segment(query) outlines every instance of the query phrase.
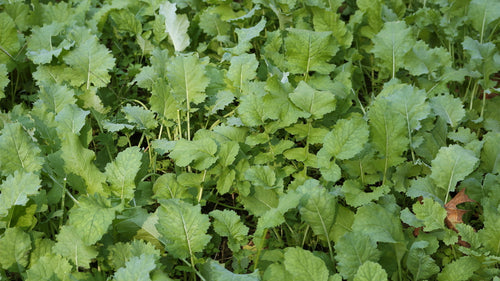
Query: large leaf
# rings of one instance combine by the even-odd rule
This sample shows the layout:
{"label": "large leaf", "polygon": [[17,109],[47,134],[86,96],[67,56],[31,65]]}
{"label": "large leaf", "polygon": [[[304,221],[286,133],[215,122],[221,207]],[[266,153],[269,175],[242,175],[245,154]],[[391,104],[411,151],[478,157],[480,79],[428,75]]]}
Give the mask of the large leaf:
{"label": "large leaf", "polygon": [[59,255],[46,255],[37,260],[27,271],[27,281],[52,280],[56,280],[67,281],[71,280],[70,276],[73,266],[64,258]]}
{"label": "large leaf", "polygon": [[374,262],[368,261],[363,264],[358,270],[355,275],[353,281],[368,281],[379,280],[381,281],[388,280],[387,274],[380,264]]}
{"label": "large leaf", "polygon": [[449,94],[445,94],[447,95],[442,95],[431,98],[431,105],[435,113],[446,121],[452,128],[456,128],[460,124],[461,120],[465,117],[465,111],[462,103],[459,98],[455,98]]}
{"label": "large leaf", "polygon": [[481,38],[481,42],[487,30],[491,29],[495,30],[493,26],[489,26],[492,22],[500,18],[500,2],[493,0],[472,0],[469,4],[467,11],[467,15],[469,19],[472,23],[473,28],[480,33]]}
{"label": "large leaf", "polygon": [[326,114],[335,110],[336,102],[335,96],[331,92],[327,91],[320,91],[316,90],[301,80],[298,85],[294,92],[290,93],[289,96],[292,101],[297,107],[310,114],[313,119],[318,119],[322,117]]}
{"label": "large leaf", "polygon": [[193,167],[199,170],[203,170],[209,168],[212,164],[216,162],[217,158],[216,154],[217,150],[217,145],[215,141],[209,138],[202,138],[204,139],[190,141],[188,140],[182,139],[176,142],[175,146],[171,153],[169,154],[172,159],[175,160],[176,165],[183,167],[191,164],[192,162]]}
{"label": "large leaf", "polygon": [[167,200],[162,200],[158,213],[158,219],[157,227],[159,232],[166,241],[165,248],[171,255],[177,258],[183,258],[192,257],[195,253],[203,251],[210,238],[206,233],[210,225],[208,215],[201,214],[201,205],[194,206],[177,199],[169,199]]}
{"label": "large leaf", "polygon": [[17,54],[21,46],[17,33],[15,23],[10,16],[6,13],[0,13],[0,26],[2,26],[2,35],[0,38],[0,64],[4,64],[7,66],[7,70],[11,71],[14,65],[15,65]]}
{"label": "large leaf", "polygon": [[412,245],[409,251],[407,259],[406,264],[410,272],[412,273],[414,280],[420,280],[429,278],[433,275],[439,272],[439,268],[436,264],[434,260],[430,255],[425,252],[425,248],[430,244],[426,241],[415,241]]}
{"label": "large leaf", "polygon": [[377,250],[377,246],[375,242],[371,240],[369,236],[360,232],[349,232],[339,239],[339,240],[335,245],[336,256],[335,257],[338,263],[337,267],[340,274],[346,279],[351,278],[354,276],[360,266],[367,261],[372,261],[377,262],[380,256],[380,252]]}
{"label": "large leaf", "polygon": [[0,173],[4,175],[10,174],[17,170],[23,170],[27,172],[38,172],[41,168],[44,160],[39,156],[41,151],[24,129],[20,123],[6,123],[0,133]]}
{"label": "large leaf", "polygon": [[177,8],[175,3],[170,3],[169,1],[165,1],[160,7],[159,14],[165,18],[165,23],[166,31],[168,35],[174,46],[175,51],[182,52],[190,43],[190,39],[187,33],[189,25],[189,21],[186,15],[177,15],[176,12]]}
{"label": "large leaf", "polygon": [[307,280],[328,281],[329,272],[324,262],[320,258],[315,256],[309,251],[296,247],[294,248],[289,248],[285,249],[284,260],[284,264],[285,268],[290,274],[292,278],[291,280],[298,281]]}
{"label": "large leaf", "polygon": [[155,260],[153,255],[149,255],[141,254],[143,255],[133,257],[128,261],[126,262],[125,267],[120,268],[115,272],[114,276],[114,280],[119,281],[135,280],[138,281],[147,281],[151,280],[150,276],[150,272],[156,268]]}
{"label": "large leaf", "polygon": [[260,281],[261,279],[258,270],[255,271],[249,274],[236,274],[228,270],[222,265],[215,261],[211,259],[203,265],[201,271],[206,280],[229,281]]}
{"label": "large leaf", "polygon": [[53,252],[62,256],[67,259],[72,261],[76,266],[86,268],[90,268],[90,262],[98,256],[98,252],[95,248],[84,243],[80,235],[86,236],[81,231],[77,232],[76,229],[69,225],[65,225],[61,227],[61,228],[57,237],[57,242],[53,248]]}
{"label": "large leaf", "polygon": [[210,216],[215,219],[213,223],[214,231],[221,236],[228,237],[228,245],[230,249],[234,252],[239,251],[241,246],[248,240],[247,235],[248,235],[249,227],[245,226],[238,215],[234,211],[230,210],[215,210],[210,212]]}
{"label": "large leaf", "polygon": [[231,81],[233,86],[237,89],[234,93],[238,98],[249,91],[249,81],[250,81],[256,78],[256,71],[259,64],[254,54],[243,54],[239,56],[233,56],[231,59],[229,68],[227,74],[227,78]]}
{"label": "large leaf", "polygon": [[29,254],[32,248],[30,236],[20,228],[8,228],[3,234],[0,240],[0,265],[3,269],[14,272],[23,272],[28,264]]}

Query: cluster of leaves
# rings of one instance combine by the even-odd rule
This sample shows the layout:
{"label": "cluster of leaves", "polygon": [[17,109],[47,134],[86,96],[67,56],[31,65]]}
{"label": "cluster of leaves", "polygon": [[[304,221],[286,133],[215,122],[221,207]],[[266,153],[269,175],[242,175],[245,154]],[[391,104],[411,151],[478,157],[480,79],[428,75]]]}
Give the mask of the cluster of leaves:
{"label": "cluster of leaves", "polygon": [[0,280],[456,280],[499,280],[500,270],[500,101],[497,81],[500,68],[500,3],[496,0],[374,0],[251,0],[31,1],[0,1],[0,247]]}

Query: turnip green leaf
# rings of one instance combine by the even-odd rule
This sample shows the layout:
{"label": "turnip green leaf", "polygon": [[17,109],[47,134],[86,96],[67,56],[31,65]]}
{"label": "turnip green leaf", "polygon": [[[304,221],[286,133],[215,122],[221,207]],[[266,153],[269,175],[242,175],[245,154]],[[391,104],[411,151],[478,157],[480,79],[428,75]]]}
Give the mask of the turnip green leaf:
{"label": "turnip green leaf", "polygon": [[106,173],[107,180],[110,184],[110,188],[113,194],[123,199],[131,200],[134,196],[135,186],[134,180],[141,165],[142,154],[138,147],[130,147],[119,153],[114,161],[106,165]]}
{"label": "turnip green leaf", "polygon": [[0,64],[0,99],[4,98],[5,96],[4,90],[7,85],[9,84],[9,80],[8,76],[7,67],[5,64]]}
{"label": "turnip green leaf", "polygon": [[442,95],[434,97],[430,99],[432,108],[436,114],[442,118],[449,124],[450,124],[452,128],[456,128],[460,123],[465,116],[465,111],[461,102],[460,99],[454,97],[448,94]]}
{"label": "turnip green leaf", "polygon": [[260,281],[261,279],[258,270],[255,271],[249,274],[236,274],[224,268],[224,266],[215,261],[211,259],[205,263],[202,267],[202,273],[206,280],[230,281]]}
{"label": "turnip green leaf", "polygon": [[126,262],[125,267],[120,268],[115,272],[114,276],[114,280],[119,281],[135,280],[140,281],[149,281],[151,280],[150,276],[150,272],[156,268],[155,260],[152,255],[141,254],[143,255],[133,257],[128,261]]}
{"label": "turnip green leaf", "polygon": [[447,213],[443,206],[436,202],[430,198],[423,198],[422,203],[416,202],[413,206],[413,211],[415,212],[416,218],[423,221],[424,225],[424,231],[429,232],[434,230],[443,229],[444,227],[444,221],[446,217]]}
{"label": "turnip green leaf", "polygon": [[56,280],[69,281],[71,272],[73,266],[69,263],[67,259],[55,254],[50,254],[43,256],[34,263],[27,271],[27,281],[48,280]]}
{"label": "turnip green leaf", "polygon": [[340,274],[345,278],[352,278],[355,274],[360,266],[367,261],[379,261],[380,253],[377,249],[376,243],[370,239],[368,235],[358,232],[349,232],[339,239],[339,240],[335,245],[336,254],[335,258],[338,263],[337,267]]}
{"label": "turnip green leaf", "polygon": [[289,272],[292,278],[291,280],[297,281],[302,280],[309,280],[328,281],[329,272],[324,262],[319,258],[315,256],[309,251],[296,247],[294,248],[289,248],[285,249],[284,260],[285,269]]}
{"label": "turnip green leaf", "polygon": [[318,91],[313,88],[305,82],[301,81],[293,92],[288,95],[292,101],[297,107],[310,114],[313,119],[318,119],[322,117],[326,114],[331,112],[335,110],[336,102],[335,96],[331,92],[327,91]]}
{"label": "turnip green leaf", "polygon": [[12,174],[7,177],[0,185],[0,217],[6,216],[10,208],[17,205],[24,206],[29,201],[28,196],[37,194],[41,184],[40,178],[35,174],[30,172],[26,172],[22,171],[16,171]]}
{"label": "turnip green leaf", "polygon": [[213,226],[216,233],[222,236],[228,237],[228,244],[229,248],[234,252],[232,253],[239,251],[241,246],[248,240],[247,235],[248,235],[249,227],[245,226],[238,215],[234,211],[230,210],[215,210],[210,212],[210,216],[214,218]]}
{"label": "turnip green leaf", "polygon": [[436,264],[433,258],[425,252],[425,248],[430,244],[426,241],[415,241],[410,248],[407,259],[406,263],[408,268],[412,274],[415,280],[421,280],[426,279],[430,277],[439,272],[439,268]]}
{"label": "turnip green leaf", "polygon": [[76,266],[86,268],[90,268],[90,262],[98,255],[98,251],[94,247],[87,244],[83,242],[82,237],[79,235],[86,233],[86,229],[82,234],[81,229],[77,232],[77,231],[74,227],[67,225],[63,225],[61,229],[56,237],[57,241],[53,248],[53,252],[62,256],[68,259],[73,262]]}
{"label": "turnip green leaf", "polygon": [[0,265],[3,269],[8,270],[14,272],[23,272],[28,265],[29,255],[32,248],[30,236],[20,228],[8,228],[3,234],[0,240]]}
{"label": "turnip green leaf", "polygon": [[384,281],[388,280],[387,274],[380,264],[371,261],[367,261],[360,266],[354,277],[353,281]]}
{"label": "turnip green leaf", "polygon": [[0,168],[1,174],[6,175],[10,174],[17,170],[23,170],[27,172],[37,172],[41,169],[43,162],[43,158],[40,157],[41,150],[29,135],[24,129],[21,124],[16,122],[17,123],[6,123],[0,133]]}
{"label": "turnip green leaf", "polygon": [[165,18],[165,23],[166,31],[168,35],[174,46],[175,51],[180,52],[184,51],[188,47],[190,43],[190,39],[187,33],[189,25],[189,21],[186,15],[177,15],[176,12],[177,8],[175,3],[170,3],[169,1],[165,1],[160,7],[159,14]]}

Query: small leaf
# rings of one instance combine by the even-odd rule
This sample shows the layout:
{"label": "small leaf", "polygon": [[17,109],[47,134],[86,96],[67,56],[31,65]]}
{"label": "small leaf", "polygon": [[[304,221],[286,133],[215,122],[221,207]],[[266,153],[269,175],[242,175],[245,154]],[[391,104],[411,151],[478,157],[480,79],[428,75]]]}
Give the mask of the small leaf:
{"label": "small leaf", "polygon": [[462,103],[459,99],[447,94],[443,95],[437,96],[430,99],[432,107],[435,113],[446,121],[452,128],[456,128],[460,124],[461,120],[465,117],[465,111]]}
{"label": "small leaf", "polygon": [[412,245],[409,251],[407,258],[406,264],[410,272],[412,273],[414,280],[422,280],[427,279],[434,275],[434,274],[439,273],[440,269],[436,264],[433,258],[427,253],[426,253],[425,249],[430,244],[426,241],[415,241]]}
{"label": "small leaf", "polygon": [[154,117],[154,113],[142,107],[138,106],[132,106],[128,104],[121,109],[125,116],[130,123],[137,125],[139,129],[151,130],[157,127],[158,124]]}
{"label": "small leaf", "polygon": [[28,264],[29,256],[31,249],[32,249],[30,235],[29,235],[21,229],[16,227],[17,228],[7,228],[0,239],[0,266],[4,269],[13,272],[17,272],[22,273],[25,269]]}
{"label": "small leaf", "polygon": [[478,270],[481,266],[481,262],[475,258],[470,256],[463,256],[458,259],[446,265],[438,275],[437,278],[438,281],[463,281],[470,280],[476,270]]}
{"label": "small leaf", "polygon": [[228,237],[228,244],[229,248],[234,252],[232,253],[239,251],[241,246],[245,244],[248,239],[247,237],[249,228],[242,223],[240,217],[234,211],[230,210],[215,210],[210,212],[210,216],[215,219],[213,223],[214,231],[221,236]]}
{"label": "small leaf", "polygon": [[41,182],[40,177],[32,173],[28,173],[21,170],[21,172],[17,171],[7,177],[0,185],[0,217],[5,217],[8,213],[10,208],[16,205],[24,206],[29,201],[28,196],[38,194],[41,186]]}
{"label": "small leaf", "polygon": [[261,279],[258,270],[248,274],[236,274],[228,270],[222,265],[215,261],[211,259],[203,265],[201,270],[202,274],[207,280],[228,281],[260,281]]}
{"label": "small leaf", "polygon": [[209,85],[210,79],[206,76],[205,69],[205,61],[200,60],[196,54],[189,54],[187,55],[180,55],[170,60],[169,64],[167,66],[167,76],[172,89],[172,95],[178,103],[188,107],[182,108],[186,110],[190,107],[190,103],[197,104],[202,103],[206,98],[205,88]]}
{"label": "small leaf", "polygon": [[318,91],[314,89],[305,82],[300,81],[296,89],[291,93],[289,95],[290,98],[295,105],[304,111],[310,114],[314,119],[318,119],[322,117],[326,114],[331,112],[335,110],[336,102],[335,96],[331,92],[325,91]]}
{"label": "small leaf", "polygon": [[52,249],[54,253],[59,254],[64,257],[72,261],[76,266],[86,268],[90,268],[91,261],[97,257],[98,251],[94,247],[87,245],[82,240],[80,236],[87,231],[86,229],[82,234],[81,229],[78,233],[72,226],[67,225],[63,225],[60,230],[58,235],[56,236],[57,242]]}
{"label": "small leaf", "polygon": [[434,230],[443,229],[444,227],[444,220],[446,217],[446,211],[441,205],[430,198],[423,198],[422,203],[417,201],[413,206],[413,211],[415,212],[416,218],[424,222],[424,231],[429,232]]}
{"label": "small leaf", "polygon": [[105,173],[107,180],[110,184],[110,188],[113,194],[120,197],[120,198],[129,200],[133,198],[136,186],[134,181],[137,173],[141,165],[142,154],[139,147],[130,147],[119,153],[113,162],[107,164]]}
{"label": "small leaf", "polygon": [[75,104],[66,104],[62,109],[55,117],[55,120],[58,124],[57,130],[59,135],[63,136],[64,134],[69,133],[79,135],[82,128],[85,124],[85,117],[91,112],[83,110]]}
{"label": "small leaf", "polygon": [[195,169],[202,170],[208,169],[210,166],[216,162],[217,158],[216,154],[217,150],[217,145],[215,141],[209,138],[202,138],[204,139],[190,141],[183,139],[177,141],[174,148],[169,155],[175,162],[179,166],[184,167],[193,163],[192,165]]}
{"label": "small leaf", "polygon": [[338,121],[333,128],[325,137],[323,143],[323,147],[318,153],[318,158],[321,153],[326,153],[331,157],[342,160],[349,159],[359,154],[368,140],[369,131],[368,130],[368,126],[364,120],[358,115],[354,115],[351,119],[342,119]]}
{"label": "small leaf", "polygon": [[285,269],[291,274],[292,280],[297,281],[309,280],[322,281],[328,281],[329,272],[324,262],[318,257],[312,254],[311,252],[297,247],[293,248],[290,247],[285,249],[284,260]]}
{"label": "small leaf", "polygon": [[339,240],[335,245],[336,259],[338,263],[337,267],[340,274],[347,279],[353,278],[361,265],[368,261],[372,261],[374,262],[379,261],[380,253],[375,242],[371,240],[369,236],[359,232],[349,232],[339,239]]}
{"label": "small leaf", "polygon": [[361,266],[359,268],[354,277],[353,281],[383,281],[388,280],[387,274],[380,264],[371,261],[367,261]]}
{"label": "small leaf", "polygon": [[128,261],[126,262],[125,267],[120,268],[115,272],[114,277],[114,281],[126,281],[130,280],[143,281],[147,281],[151,280],[150,276],[150,272],[156,268],[155,260],[153,255],[141,254],[143,255],[133,257]]}

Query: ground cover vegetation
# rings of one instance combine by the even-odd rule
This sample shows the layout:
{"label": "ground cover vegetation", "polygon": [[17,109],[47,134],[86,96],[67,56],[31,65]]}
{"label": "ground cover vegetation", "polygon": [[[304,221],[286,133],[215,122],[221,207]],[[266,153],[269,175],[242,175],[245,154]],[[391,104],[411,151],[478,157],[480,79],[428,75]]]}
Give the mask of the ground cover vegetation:
{"label": "ground cover vegetation", "polygon": [[498,84],[500,67],[500,2],[496,0],[356,0],[250,0],[230,1],[220,0],[0,1],[0,280],[401,280],[500,280],[500,101]]}

